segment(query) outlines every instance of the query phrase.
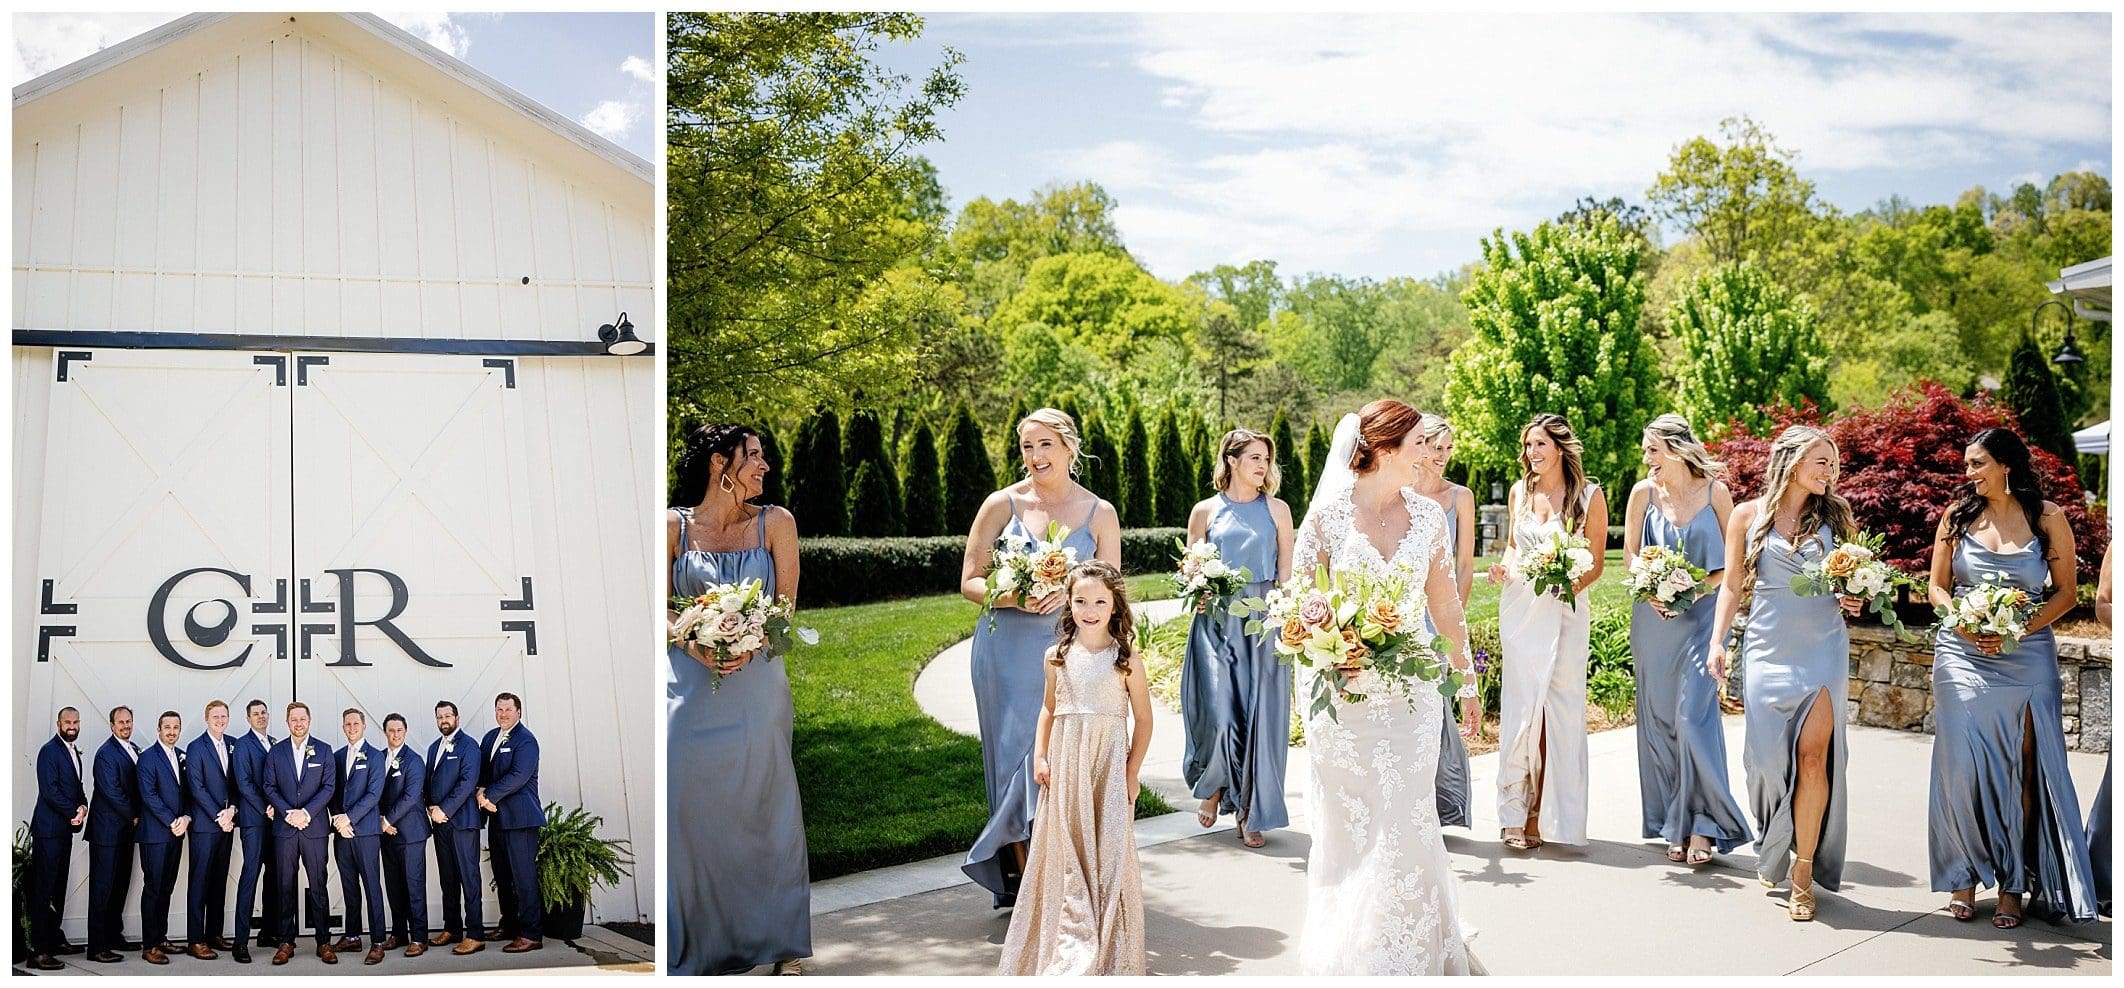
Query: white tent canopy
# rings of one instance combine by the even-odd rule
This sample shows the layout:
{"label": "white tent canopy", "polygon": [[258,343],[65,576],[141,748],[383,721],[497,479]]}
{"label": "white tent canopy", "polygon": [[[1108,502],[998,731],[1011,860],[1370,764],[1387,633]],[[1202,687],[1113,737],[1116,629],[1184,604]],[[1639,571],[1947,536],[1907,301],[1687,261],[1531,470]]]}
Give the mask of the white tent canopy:
{"label": "white tent canopy", "polygon": [[2097,455],[2107,455],[2110,447],[2110,422],[2106,421],[2076,431],[2072,437],[2077,451],[2082,454]]}

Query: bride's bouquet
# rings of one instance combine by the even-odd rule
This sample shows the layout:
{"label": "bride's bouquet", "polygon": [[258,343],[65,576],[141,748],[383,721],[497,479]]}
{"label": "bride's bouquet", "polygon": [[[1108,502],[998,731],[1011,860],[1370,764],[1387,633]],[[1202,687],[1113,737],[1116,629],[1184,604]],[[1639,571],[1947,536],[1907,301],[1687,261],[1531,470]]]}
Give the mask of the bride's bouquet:
{"label": "bride's bouquet", "polygon": [[1838,543],[1818,562],[1805,563],[1790,581],[1790,589],[1799,596],[1820,596],[1835,594],[1863,600],[1865,611],[1879,616],[1883,625],[1891,627],[1899,637],[1907,641],[1916,641],[1895,612],[1893,606],[1896,587],[1912,583],[1910,579],[1880,559],[1883,537],[1877,534],[1861,532],[1852,540]]}
{"label": "bride's bouquet", "polygon": [[1253,580],[1247,567],[1232,568],[1222,560],[1220,552],[1214,544],[1206,540],[1189,545],[1176,536],[1175,545],[1179,552],[1176,563],[1176,571],[1172,578],[1180,598],[1189,602],[1199,611],[1228,609],[1232,599]]}
{"label": "bride's bouquet", "polygon": [[[777,653],[787,652],[794,640],[813,646],[820,639],[815,629],[793,626],[794,602],[766,593],[760,580],[754,579],[736,583],[714,584],[696,596],[672,598],[671,608],[679,612],[668,640],[675,645],[695,647],[718,663],[765,648]],[[721,677],[711,666],[711,693],[718,689]]]}
{"label": "bride's bouquet", "polygon": [[1077,562],[1076,550],[1062,545],[1070,531],[1058,522],[1050,520],[1046,538],[1036,542],[1020,535],[1005,532],[991,551],[989,572],[984,581],[984,599],[982,610],[993,631],[997,602],[1006,595],[1017,592],[1021,601],[1030,602],[1063,590],[1069,573]]}
{"label": "bride's bouquet", "polygon": [[1702,583],[1708,573],[1690,563],[1682,547],[1671,548],[1648,544],[1630,562],[1626,585],[1633,599],[1642,602],[1656,602],[1671,615],[1678,615],[1704,595]]}
{"label": "bride's bouquet", "polygon": [[2000,653],[2010,652],[2028,632],[2026,625],[2039,608],[2039,601],[2022,589],[2006,584],[2000,576],[1992,573],[1984,582],[1946,605],[1934,605],[1942,627],[1951,630],[1966,631],[1973,635],[1995,635],[2001,639]]}
{"label": "bride's bouquet", "polygon": [[1519,547],[1508,567],[1514,576],[1538,594],[1547,593],[1560,598],[1575,611],[1576,603],[1573,583],[1592,569],[1593,557],[1588,541],[1584,536],[1559,530],[1544,536],[1529,546]]}
{"label": "bride's bouquet", "polygon": [[1457,693],[1459,675],[1441,659],[1439,638],[1419,638],[1424,602],[1407,567],[1396,566],[1382,574],[1344,572],[1332,574],[1323,566],[1313,574],[1296,576],[1259,598],[1244,599],[1231,606],[1235,614],[1259,614],[1245,626],[1248,634],[1274,633],[1274,649],[1281,660],[1313,670],[1311,712],[1336,718],[1335,697],[1358,703],[1369,697],[1349,690],[1356,674],[1373,672],[1389,689],[1414,699],[1412,690],[1417,682],[1435,683],[1439,692],[1449,697]]}

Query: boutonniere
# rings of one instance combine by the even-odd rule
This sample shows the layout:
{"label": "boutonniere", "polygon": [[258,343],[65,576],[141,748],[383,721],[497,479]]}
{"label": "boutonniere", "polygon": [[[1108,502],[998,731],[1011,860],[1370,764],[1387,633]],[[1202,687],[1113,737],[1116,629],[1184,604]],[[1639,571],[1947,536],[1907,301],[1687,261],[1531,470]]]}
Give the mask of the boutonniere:
{"label": "boutonniere", "polygon": [[306,742],[302,748],[302,757],[307,758],[314,756],[314,748]]}
{"label": "boutonniere", "polygon": [[509,732],[505,731],[500,734],[497,740],[497,748],[507,743],[510,736]]}
{"label": "boutonniere", "polygon": [[188,759],[187,753],[181,749],[177,749],[176,753],[178,764],[182,767]]}

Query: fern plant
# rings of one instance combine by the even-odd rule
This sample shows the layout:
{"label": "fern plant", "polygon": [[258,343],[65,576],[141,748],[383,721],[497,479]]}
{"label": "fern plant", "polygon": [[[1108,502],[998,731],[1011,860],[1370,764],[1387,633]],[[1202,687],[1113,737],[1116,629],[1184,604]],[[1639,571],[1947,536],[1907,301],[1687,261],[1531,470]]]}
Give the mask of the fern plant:
{"label": "fern plant", "polygon": [[563,814],[556,802],[545,807],[546,821],[539,831],[536,865],[542,897],[546,909],[559,909],[586,902],[597,885],[616,887],[622,878],[631,874],[632,858],[623,853],[629,841],[598,837],[596,831],[603,821],[579,807]]}

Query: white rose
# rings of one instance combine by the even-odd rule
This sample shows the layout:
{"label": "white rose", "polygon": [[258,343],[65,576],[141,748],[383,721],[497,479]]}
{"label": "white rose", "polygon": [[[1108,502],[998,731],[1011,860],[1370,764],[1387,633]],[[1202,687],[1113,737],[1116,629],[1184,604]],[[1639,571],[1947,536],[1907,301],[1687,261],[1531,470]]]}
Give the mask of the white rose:
{"label": "white rose", "polygon": [[734,654],[742,654],[758,650],[764,643],[760,637],[748,634],[733,644],[730,651]]}
{"label": "white rose", "polygon": [[1212,558],[1202,564],[1201,573],[1205,578],[1216,579],[1229,575],[1230,569],[1220,560]]}
{"label": "white rose", "polygon": [[1009,593],[1018,586],[1018,575],[1011,569],[1005,568],[991,575],[991,589],[999,593]]}
{"label": "white rose", "polygon": [[1570,573],[1573,578],[1580,576],[1589,571],[1593,562],[1592,555],[1588,549],[1575,547],[1568,550],[1568,558],[1570,562]]}

